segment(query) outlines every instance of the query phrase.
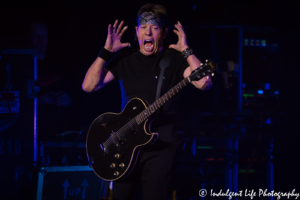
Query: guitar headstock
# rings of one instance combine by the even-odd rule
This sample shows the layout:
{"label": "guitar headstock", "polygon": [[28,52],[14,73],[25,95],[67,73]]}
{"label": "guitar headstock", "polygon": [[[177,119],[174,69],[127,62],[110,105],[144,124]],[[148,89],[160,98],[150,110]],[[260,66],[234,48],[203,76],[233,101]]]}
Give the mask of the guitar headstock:
{"label": "guitar headstock", "polygon": [[214,76],[213,71],[214,73],[215,68],[214,64],[212,60],[206,60],[205,62],[201,64],[201,66],[196,69],[192,71],[189,77],[190,81],[197,81],[201,79],[209,74],[211,74],[211,76]]}

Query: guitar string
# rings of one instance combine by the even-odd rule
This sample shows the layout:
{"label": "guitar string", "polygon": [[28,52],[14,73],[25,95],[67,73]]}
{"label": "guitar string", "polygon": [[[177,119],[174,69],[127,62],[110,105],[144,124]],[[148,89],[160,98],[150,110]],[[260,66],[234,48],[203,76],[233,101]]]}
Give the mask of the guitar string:
{"label": "guitar string", "polygon": [[[166,95],[166,99],[168,100],[171,98],[182,89],[181,83],[183,83],[185,87],[186,85],[186,81],[188,81],[188,80],[186,77],[184,80],[180,82],[171,89],[167,93],[161,97],[155,102],[146,109],[136,116],[134,119],[136,118],[137,125],[141,124],[144,120],[151,116],[153,112],[150,111],[152,110],[148,109],[153,107],[151,106],[154,106],[156,110],[162,106],[166,101],[164,101],[165,95]],[[128,130],[128,123],[132,124],[131,125],[132,128],[134,124],[131,123],[133,123],[133,119],[132,119],[124,126],[119,130],[109,137],[104,143],[104,147],[106,148],[111,144],[113,143],[115,138],[112,138],[116,135],[120,138],[119,133],[120,131],[120,134],[124,135],[127,127]],[[167,98],[167,94],[169,94],[169,99]],[[176,89],[176,93],[174,92],[174,88]],[[161,100],[163,100],[163,103],[161,103]],[[177,87],[180,86],[179,88]],[[145,115],[142,114],[144,113]],[[161,104],[158,104],[159,103]]]}
{"label": "guitar string", "polygon": [[[140,114],[137,116],[139,121],[137,122],[140,123],[150,116],[153,112],[151,112],[150,107],[151,109],[153,105],[156,106],[154,105],[158,106],[154,108],[158,108],[165,103],[164,98],[168,99],[166,94],[168,93],[171,99],[173,95],[174,97],[174,88],[175,88],[178,93],[182,88],[181,83],[180,81],[176,86],[170,90],[173,93],[168,92],[160,98],[159,98],[157,102],[154,102],[154,104],[148,107],[147,109],[143,111],[145,115],[140,115]],[[110,145],[114,140],[116,138],[111,138],[115,136],[113,134],[105,143],[106,145]],[[119,134],[118,132],[120,132],[120,134],[124,135],[124,128],[126,131],[126,127],[124,126],[118,131],[116,132],[117,136],[120,138]],[[132,120],[128,122],[131,126],[132,127],[134,125]],[[185,80],[183,80],[184,85],[186,85]],[[163,100],[163,104],[162,105],[161,100]],[[157,103],[161,103],[159,104],[157,105]],[[128,124],[125,125],[128,126]],[[128,130],[128,127],[127,128]],[[106,143],[107,142],[109,143]]]}
{"label": "guitar string", "polygon": [[114,133],[116,134],[111,135],[107,141],[104,143],[108,142],[107,145],[113,144],[111,143],[113,142],[115,138],[112,137],[116,137],[114,136],[116,135],[120,138],[119,134],[124,135],[124,133],[127,131],[125,130],[131,127],[128,127],[128,123],[132,123],[133,122],[132,120],[130,121],[120,129],[116,132]]}

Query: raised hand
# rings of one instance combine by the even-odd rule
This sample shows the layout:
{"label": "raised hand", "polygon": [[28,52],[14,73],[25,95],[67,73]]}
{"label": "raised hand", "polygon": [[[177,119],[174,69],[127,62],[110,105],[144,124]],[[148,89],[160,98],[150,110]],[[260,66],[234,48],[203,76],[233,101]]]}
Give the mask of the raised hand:
{"label": "raised hand", "polygon": [[122,27],[124,23],[122,20],[118,27],[118,20],[116,20],[112,28],[110,23],[108,27],[108,33],[106,41],[104,48],[109,51],[112,52],[116,52],[125,47],[131,46],[130,45],[130,43],[121,43],[121,38],[123,34],[128,27],[129,26],[125,26],[123,29]]}
{"label": "raised hand", "polygon": [[188,48],[186,37],[183,27],[179,21],[177,22],[179,23],[175,24],[175,28],[178,30],[173,30],[176,35],[177,33],[178,39],[178,40],[177,44],[172,44],[168,47],[171,48],[172,48],[180,52],[184,51],[187,47]]}

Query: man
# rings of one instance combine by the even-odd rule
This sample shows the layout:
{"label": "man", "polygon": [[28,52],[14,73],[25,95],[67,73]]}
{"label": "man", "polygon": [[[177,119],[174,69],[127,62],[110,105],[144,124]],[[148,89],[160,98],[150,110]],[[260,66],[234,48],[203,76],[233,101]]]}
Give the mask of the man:
{"label": "man", "polygon": [[[167,16],[166,11],[163,6],[159,5],[146,4],[140,8],[137,18],[136,34],[139,45],[139,49],[123,53],[115,58],[108,64],[114,53],[125,47],[131,46],[129,43],[121,43],[121,38],[128,26],[123,27],[123,20],[118,26],[118,20],[116,20],[113,26],[109,25],[107,38],[104,48],[100,51],[99,56],[90,67],[87,72],[82,85],[83,90],[87,92],[97,91],[111,81],[115,79],[119,80],[122,93],[122,110],[131,98],[138,97],[146,101],[150,104],[155,101],[158,79],[160,71],[159,61],[165,53],[168,46],[173,53],[169,66],[165,69],[162,87],[162,95],[198,67],[201,63],[188,46],[184,30],[180,22],[176,23],[174,32],[178,37],[178,43],[167,46],[165,40],[168,30],[166,27],[167,21]],[[171,175],[171,169],[175,154],[175,150],[174,146],[178,141],[178,136],[174,124],[176,109],[176,98],[173,98],[164,105],[159,115],[154,122],[152,131],[160,134],[157,142],[150,146],[144,147],[140,152],[136,166],[132,173],[125,179],[114,183],[114,195],[117,200],[126,199],[131,199],[140,182],[142,185],[142,200],[152,200],[167,199],[168,182]],[[206,90],[210,88],[212,84],[210,75],[196,82],[192,82],[196,87],[202,90]]]}
{"label": "man", "polygon": [[39,139],[44,140],[52,140],[57,139],[55,135],[67,131],[74,130],[75,126],[73,124],[76,119],[70,118],[74,116],[72,108],[72,100],[70,94],[71,88],[66,78],[62,72],[61,73],[59,62],[55,62],[51,57],[47,55],[48,43],[48,29],[46,25],[42,22],[33,22],[30,26],[32,43],[33,47],[37,51],[38,67],[38,79],[36,84],[40,89],[38,94],[39,110],[39,127],[40,135]]}

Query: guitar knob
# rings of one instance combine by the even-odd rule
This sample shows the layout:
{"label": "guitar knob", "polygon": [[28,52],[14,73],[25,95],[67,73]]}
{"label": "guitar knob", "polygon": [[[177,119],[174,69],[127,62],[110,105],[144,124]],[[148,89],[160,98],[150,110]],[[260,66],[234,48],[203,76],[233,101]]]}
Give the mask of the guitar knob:
{"label": "guitar knob", "polygon": [[126,164],[123,163],[119,164],[120,169],[121,168],[124,168],[126,166],[124,165]]}
{"label": "guitar knob", "polygon": [[117,171],[115,172],[114,173],[115,176],[119,176],[119,172]]}
{"label": "guitar knob", "polygon": [[118,158],[121,156],[119,154],[115,154],[115,158],[119,159]]}
{"label": "guitar knob", "polygon": [[112,168],[115,168],[115,163],[113,163],[109,166]]}

